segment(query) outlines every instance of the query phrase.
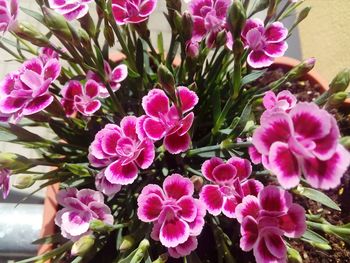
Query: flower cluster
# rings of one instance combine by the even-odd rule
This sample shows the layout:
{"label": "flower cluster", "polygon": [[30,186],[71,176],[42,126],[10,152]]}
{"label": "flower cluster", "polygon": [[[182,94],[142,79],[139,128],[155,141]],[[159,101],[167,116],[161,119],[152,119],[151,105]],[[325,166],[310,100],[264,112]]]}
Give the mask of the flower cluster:
{"label": "flower cluster", "polygon": [[255,258],[258,263],[269,262],[286,262],[287,249],[282,237],[283,236],[295,238],[302,236],[306,229],[305,216],[305,210],[299,205],[292,202],[292,195],[286,191],[274,186],[267,186],[259,193],[257,197],[250,195],[244,197],[242,203],[238,205],[236,209],[237,219],[241,224],[241,234],[240,247],[245,251],[249,251],[253,249]]}
{"label": "flower cluster", "polygon": [[2,195],[3,199],[6,199],[9,194],[10,188],[10,177],[11,171],[7,169],[3,168],[0,168],[0,190],[2,191]]}
{"label": "flower cluster", "polygon": [[11,118],[13,118],[15,122],[19,120],[24,116],[33,114],[43,110],[53,101],[53,97],[49,90],[49,86],[56,80],[60,73],[61,69],[59,61],[54,58],[44,61],[39,57],[24,62],[20,69],[5,76],[4,80],[0,84],[0,118],[7,121]]}
{"label": "flower cluster", "polygon": [[188,255],[197,247],[197,241],[196,237],[200,234],[204,225],[204,217],[206,213],[204,204],[199,200],[192,197],[194,190],[193,183],[188,179],[178,174],[174,174],[167,177],[163,183],[163,189],[157,185],[150,184],[144,187],[138,199],[138,217],[142,222],[154,222],[151,237],[155,240],[159,240],[168,250],[170,255],[175,258]]}
{"label": "flower cluster", "polygon": [[[139,168],[146,169],[152,164],[155,154],[153,142],[147,138],[143,138],[138,134],[137,129],[138,118],[131,116],[127,116],[121,120],[120,125],[109,124],[97,133],[89,149],[89,159],[92,166],[100,168],[107,168],[97,178],[97,183],[101,189],[105,189],[105,193],[114,193],[120,189],[119,185],[125,185],[133,183],[137,177]],[[111,192],[107,189],[113,187],[114,190]]]}
{"label": "flower cluster", "polygon": [[204,202],[209,213],[216,216],[221,213],[230,218],[236,218],[235,211],[236,207],[242,200],[244,196],[251,195],[257,196],[263,186],[259,181],[252,179],[247,179],[253,170],[249,161],[245,159],[237,157],[232,157],[225,163],[221,158],[214,157],[209,160],[205,161],[202,166],[202,173],[206,179],[212,183],[204,186],[203,187],[200,194],[200,199]]}
{"label": "flower cluster", "polygon": [[281,22],[275,22],[269,25],[265,29],[263,21],[259,19],[256,18],[252,19],[248,19],[242,32],[242,38],[246,48],[249,48],[250,51],[247,59],[247,63],[254,68],[258,68],[270,66],[273,62],[275,57],[283,56],[288,47],[288,45],[285,40],[288,34],[288,31]]}
{"label": "flower cluster", "polygon": [[269,108],[262,115],[260,120],[261,126],[254,131],[253,141],[256,151],[253,159],[257,159],[256,154],[260,154],[264,166],[275,174],[280,184],[285,188],[291,188],[297,186],[300,179],[302,173],[312,187],[325,189],[334,188],[340,184],[340,180],[350,163],[350,154],[338,141],[340,134],[335,118],[326,111],[320,108],[314,103],[302,102],[295,104],[295,99],[291,98],[291,94],[277,95],[277,101],[271,109],[270,105],[271,92],[264,99],[264,104]]}
{"label": "flower cluster", "polygon": [[69,21],[81,18],[87,14],[89,10],[88,4],[92,2],[94,0],[48,0],[50,7],[53,9],[58,13],[62,15]]}
{"label": "flower cluster", "polygon": [[176,89],[176,93],[180,102],[180,106],[173,105],[169,106],[169,100],[165,92],[159,89],[152,89],[142,100],[142,105],[146,115],[140,118],[140,134],[153,140],[159,140],[164,138],[164,146],[167,151],[173,154],[177,154],[185,151],[189,149],[191,141],[190,136],[188,132],[192,125],[194,118],[194,113],[190,112],[198,102],[198,98],[195,92],[191,91],[186,87],[181,86]]}
{"label": "flower cluster", "polygon": [[57,201],[63,208],[57,212],[55,219],[55,223],[61,228],[61,232],[63,237],[76,241],[81,237],[93,233],[89,229],[91,220],[100,220],[107,224],[112,225],[114,220],[109,207],[105,205],[103,196],[100,192],[89,189],[83,189],[78,191],[76,188],[70,188],[68,189],[64,189],[59,192],[57,196]]}

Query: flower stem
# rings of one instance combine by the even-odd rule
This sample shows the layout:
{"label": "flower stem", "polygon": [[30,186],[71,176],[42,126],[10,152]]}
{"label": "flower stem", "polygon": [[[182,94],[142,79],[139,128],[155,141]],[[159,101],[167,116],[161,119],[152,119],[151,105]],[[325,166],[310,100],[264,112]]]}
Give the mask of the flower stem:
{"label": "flower stem", "polygon": [[317,230],[320,230],[326,233],[331,234],[350,235],[350,228],[339,226],[335,226],[330,224],[326,224],[318,223],[310,221],[306,221],[306,224],[310,227]]}
{"label": "flower stem", "polygon": [[229,143],[228,143],[224,141],[217,145],[209,146],[208,146],[191,150],[187,152],[187,156],[191,156],[201,154],[199,153],[211,152],[219,150],[222,150],[227,149],[225,150],[236,148],[245,148],[250,146],[253,144],[250,142],[230,143]]}

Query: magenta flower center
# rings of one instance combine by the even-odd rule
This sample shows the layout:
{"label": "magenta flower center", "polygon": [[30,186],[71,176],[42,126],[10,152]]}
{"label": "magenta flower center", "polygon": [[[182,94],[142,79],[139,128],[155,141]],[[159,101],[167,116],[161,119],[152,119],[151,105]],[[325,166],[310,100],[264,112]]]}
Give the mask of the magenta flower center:
{"label": "magenta flower center", "polygon": [[134,141],[129,138],[125,137],[118,140],[116,151],[120,156],[127,157],[132,157],[137,150],[137,146]]}

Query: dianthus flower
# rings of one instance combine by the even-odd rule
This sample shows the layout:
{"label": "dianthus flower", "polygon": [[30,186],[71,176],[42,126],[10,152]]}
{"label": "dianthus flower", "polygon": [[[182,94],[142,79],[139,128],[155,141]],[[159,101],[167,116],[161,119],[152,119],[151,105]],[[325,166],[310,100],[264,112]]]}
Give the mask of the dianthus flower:
{"label": "dianthus flower", "polygon": [[350,163],[350,154],[338,141],[340,134],[335,118],[326,111],[318,107],[315,103],[302,102],[297,104],[287,112],[279,108],[265,111],[260,120],[261,126],[255,130],[252,140],[255,148],[250,150],[251,155],[258,163],[258,154],[261,154],[262,161],[264,166],[275,174],[280,184],[285,188],[291,188],[297,186],[303,173],[311,187],[326,189],[333,188],[339,185],[342,176],[346,170]]}
{"label": "dianthus flower", "polygon": [[83,116],[90,116],[94,113],[99,110],[101,106],[101,102],[98,100],[100,87],[98,83],[93,80],[88,80],[84,86],[80,82],[75,80],[70,80],[67,84],[61,91],[62,97],[61,103],[65,110],[67,116],[70,116],[79,111]]}
{"label": "dianthus flower", "polygon": [[53,100],[53,96],[49,91],[49,87],[54,80],[59,76],[61,67],[57,59],[50,59],[44,64],[40,58],[34,58],[25,62],[24,62],[20,69],[15,72],[7,74],[4,79],[0,84],[0,109],[1,115],[11,117],[16,121],[27,115],[31,115],[45,109]]}
{"label": "dianthus flower", "polygon": [[89,228],[91,220],[100,220],[106,223],[112,225],[114,220],[110,210],[108,206],[104,204],[104,197],[100,192],[89,189],[83,189],[78,191],[76,188],[62,189],[57,196],[57,201],[63,208],[56,213],[55,222],[61,229],[61,233],[63,237],[76,241],[81,237],[93,233]]}
{"label": "dianthus flower", "polygon": [[133,116],[126,116],[121,121],[120,126],[113,124],[109,124],[97,133],[94,140],[89,148],[89,153],[88,157],[91,165],[98,168],[106,168],[103,173],[105,182],[101,180],[102,175],[99,175],[98,182],[101,184],[100,187],[107,187],[111,188],[114,184],[113,189],[105,189],[105,191],[110,191],[109,195],[118,191],[119,186],[133,183],[137,177],[139,168],[144,169],[148,168],[154,160],[155,154],[153,142],[147,138],[142,138],[136,133],[137,118]]}
{"label": "dianthus flower", "polygon": [[11,31],[17,24],[17,18],[19,10],[18,0],[0,0],[0,31],[2,32]]}
{"label": "dianthus flower", "polygon": [[275,22],[269,25],[265,28],[263,22],[259,19],[255,18],[253,19],[248,19],[242,32],[242,38],[246,48],[249,48],[250,50],[247,61],[250,66],[254,68],[268,67],[274,62],[274,58],[283,56],[288,47],[286,40],[287,34],[288,36],[288,31],[281,22]]}
{"label": "dianthus flower", "polygon": [[87,14],[89,10],[88,4],[92,2],[94,0],[49,0],[49,6],[58,13],[64,16],[67,20],[72,21],[72,20],[81,18]]}
{"label": "dianthus flower", "polygon": [[156,9],[157,0],[112,0],[112,9],[115,20],[118,25],[122,25],[132,23],[139,23],[144,21],[148,19],[149,15]]}
{"label": "dianthus flower", "polygon": [[10,188],[10,177],[11,171],[7,169],[1,168],[0,169],[0,190],[2,191],[2,195],[3,199],[6,199],[9,194]]}
{"label": "dianthus flower", "polygon": [[153,239],[161,242],[164,246],[168,248],[169,254],[174,257],[178,257],[187,255],[197,247],[197,241],[196,237],[200,234],[204,225],[205,207],[200,200],[193,198],[194,188],[193,183],[187,178],[185,178],[178,174],[172,174],[165,179],[163,183],[163,189],[157,185],[152,184],[145,186],[138,198],[138,209],[137,213],[140,220],[144,222],[152,222],[154,223],[151,235]]}
{"label": "dianthus flower", "polygon": [[243,197],[248,195],[252,195],[256,196],[263,187],[262,183],[253,179],[247,179],[253,170],[249,161],[245,159],[237,157],[232,157],[225,163],[221,158],[214,157],[209,160],[205,161],[202,166],[202,173],[206,179],[210,181],[213,184],[208,184],[203,187],[200,193],[200,199],[204,202],[209,213],[216,216],[221,213],[230,218],[235,218],[235,207],[241,202]]}
{"label": "dianthus flower", "polygon": [[159,140],[164,138],[164,146],[167,151],[173,154],[177,154],[185,151],[189,149],[191,141],[190,136],[188,132],[192,125],[194,118],[194,113],[190,112],[198,102],[198,98],[195,92],[191,91],[186,87],[177,87],[176,93],[181,103],[179,109],[174,105],[169,106],[169,100],[164,91],[157,89],[152,90],[142,99],[142,105],[146,115],[141,117],[139,126],[144,130],[139,133],[154,140]]}
{"label": "dianthus flower", "polygon": [[242,203],[238,205],[236,209],[237,219],[241,224],[241,234],[240,247],[245,251],[249,251],[253,249],[254,255],[257,263],[274,262],[287,262],[287,249],[282,237],[298,238],[302,236],[306,229],[306,225],[305,210],[299,205],[292,202],[292,197],[290,193],[275,186],[267,186],[256,197],[251,195],[244,197]]}

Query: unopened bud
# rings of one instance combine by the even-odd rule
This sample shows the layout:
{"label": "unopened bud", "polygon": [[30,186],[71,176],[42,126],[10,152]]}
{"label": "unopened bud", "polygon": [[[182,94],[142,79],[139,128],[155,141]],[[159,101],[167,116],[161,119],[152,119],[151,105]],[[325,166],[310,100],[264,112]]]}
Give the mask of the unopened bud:
{"label": "unopened bud", "polygon": [[301,263],[303,262],[302,258],[297,250],[293,249],[295,248],[288,247],[288,262],[295,263]]}
{"label": "unopened bud", "polygon": [[125,236],[122,239],[121,246],[120,244],[119,249],[121,252],[125,252],[130,249],[135,245],[135,240],[133,236],[129,235]]}
{"label": "unopened bud", "polygon": [[78,32],[79,38],[80,38],[83,45],[83,46],[87,47],[85,46],[90,46],[91,44],[91,39],[88,34],[84,29],[80,28],[78,28]]}
{"label": "unopened bud", "polygon": [[190,178],[190,179],[193,184],[196,191],[199,192],[201,189],[203,185],[204,181],[202,177],[200,176],[195,175]]}
{"label": "unopened bud", "polygon": [[297,79],[302,76],[306,74],[314,68],[316,60],[315,58],[310,58],[303,61],[295,67],[288,72],[288,80],[292,80]]}
{"label": "unopened bud", "polygon": [[232,51],[234,55],[238,58],[240,58],[242,55],[244,51],[244,46],[243,42],[239,39],[236,39],[233,44],[233,46]]}
{"label": "unopened bud", "polygon": [[96,28],[93,20],[89,13],[87,13],[87,14],[79,19],[78,19],[82,28],[85,30],[86,30],[90,37],[94,38],[96,33]]}
{"label": "unopened bud", "polygon": [[71,254],[74,256],[80,256],[82,257],[88,253],[89,251],[93,246],[95,242],[95,237],[90,235],[88,235],[81,237],[79,240],[74,243],[71,250]]}
{"label": "unopened bud", "polygon": [[346,137],[342,137],[340,140],[340,143],[348,150],[350,150],[350,136],[344,136]]}
{"label": "unopened bud", "polygon": [[326,106],[328,108],[336,108],[341,106],[347,98],[348,97],[348,93],[343,91],[344,92],[338,92],[334,94],[329,97]]}
{"label": "unopened bud", "polygon": [[131,260],[130,262],[138,263],[141,262],[147,252],[150,245],[149,241],[146,239],[145,239],[141,241],[137,250],[135,254]]}
{"label": "unopened bud", "polygon": [[296,24],[297,22],[298,24],[304,20],[308,15],[311,9],[311,7],[305,7],[305,8],[301,10],[298,16]]}
{"label": "unopened bud", "polygon": [[34,177],[31,175],[17,175],[14,183],[13,184],[14,187],[20,189],[24,189],[28,188],[34,184],[35,182]]}
{"label": "unopened bud", "polygon": [[42,8],[44,16],[44,21],[51,31],[60,37],[64,38],[67,40],[71,40],[72,36],[66,20],[63,16],[52,10],[44,6]]}
{"label": "unopened bud", "polygon": [[32,165],[31,161],[28,159],[20,155],[12,153],[0,153],[0,167],[5,168],[12,170],[25,170],[31,167]]}
{"label": "unopened bud", "polygon": [[192,35],[193,27],[193,22],[192,15],[187,11],[185,11],[182,16],[182,30],[183,38],[185,42],[190,39],[191,39]]}
{"label": "unopened bud", "polygon": [[227,32],[224,30],[221,31],[217,34],[215,42],[215,46],[218,47],[225,45],[227,41]]}
{"label": "unopened bud", "polygon": [[90,230],[94,231],[95,232],[109,232],[113,230],[114,229],[113,226],[107,224],[100,220],[92,220],[90,223]]}
{"label": "unopened bud", "polygon": [[345,91],[349,85],[350,83],[350,69],[346,68],[339,72],[336,76],[331,82],[329,86],[330,88],[329,90],[330,94],[336,93],[341,91]]}
{"label": "unopened bud", "polygon": [[133,24],[133,26],[134,28],[142,39],[147,40],[150,36],[150,32],[147,25],[147,20],[136,24]]}
{"label": "unopened bud", "polygon": [[109,46],[112,47],[114,45],[115,41],[114,33],[110,25],[106,22],[105,24],[104,31],[104,35],[106,39]]}
{"label": "unopened bud", "polygon": [[30,42],[37,46],[46,47],[49,43],[49,39],[43,34],[39,31],[31,24],[27,22],[23,21],[16,26],[14,30],[14,33],[21,38]]}
{"label": "unopened bud", "polygon": [[168,259],[168,254],[165,253],[161,255],[154,261],[151,263],[166,263]]}
{"label": "unopened bud", "polygon": [[199,54],[199,43],[195,41],[191,41],[191,40],[186,43],[186,55],[191,58],[194,58],[198,56]]}
{"label": "unopened bud", "polygon": [[246,12],[244,7],[241,1],[237,0],[234,0],[229,8],[227,15],[227,22],[230,32],[231,32],[234,39],[240,38],[241,32],[245,24],[246,18]]}
{"label": "unopened bud", "polygon": [[166,0],[166,5],[168,9],[176,11],[181,12],[181,8],[182,4],[181,5],[181,0]]}
{"label": "unopened bud", "polygon": [[173,75],[168,68],[164,65],[160,65],[158,69],[158,79],[162,87],[169,95],[173,100],[176,96],[175,91],[175,81]]}
{"label": "unopened bud", "polygon": [[278,0],[270,0],[265,21],[266,23],[270,21],[270,19],[276,14],[277,6],[278,8],[277,1]]}
{"label": "unopened bud", "polygon": [[308,240],[307,242],[314,247],[318,249],[325,250],[332,250],[332,248],[329,244],[316,242],[312,241],[310,241]]}

